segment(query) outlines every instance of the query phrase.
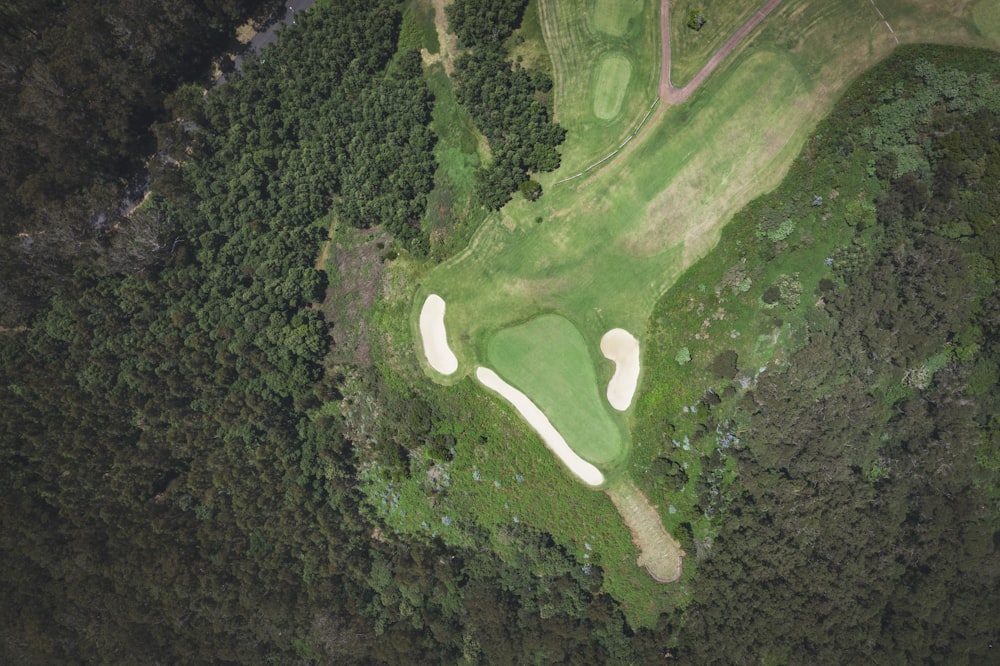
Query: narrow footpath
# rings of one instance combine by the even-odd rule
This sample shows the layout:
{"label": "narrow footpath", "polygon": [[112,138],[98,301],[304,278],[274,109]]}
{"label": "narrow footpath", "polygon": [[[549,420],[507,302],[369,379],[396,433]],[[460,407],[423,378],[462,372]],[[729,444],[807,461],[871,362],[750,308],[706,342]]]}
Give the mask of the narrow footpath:
{"label": "narrow footpath", "polygon": [[676,87],[671,84],[670,11],[670,0],[661,0],[661,70],[659,86],[659,97],[668,104],[679,104],[687,100],[691,95],[718,66],[744,39],[749,33],[761,23],[782,0],[769,0],[734,33],[711,57],[697,74],[683,87]]}

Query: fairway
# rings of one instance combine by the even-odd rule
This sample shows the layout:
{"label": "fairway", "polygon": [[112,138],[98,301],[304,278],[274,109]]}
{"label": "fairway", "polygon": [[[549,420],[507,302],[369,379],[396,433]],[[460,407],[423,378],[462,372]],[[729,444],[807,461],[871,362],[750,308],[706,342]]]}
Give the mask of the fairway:
{"label": "fairway", "polygon": [[610,416],[595,372],[593,355],[582,335],[568,319],[555,315],[544,315],[521,325],[502,330],[490,340],[488,351],[489,363],[503,379],[527,395],[546,415],[573,450],[590,463],[607,465],[621,458],[624,452],[622,434]]}
{"label": "fairway", "polygon": [[1000,4],[995,0],[978,0],[975,5],[973,11],[973,15],[977,28],[987,37],[991,39],[1000,41]]}
{"label": "fairway", "polygon": [[593,25],[595,30],[611,37],[621,37],[628,32],[629,22],[641,13],[644,5],[644,0],[594,0]]}
{"label": "fairway", "polygon": [[[931,41],[996,48],[997,4],[982,0],[974,6],[959,0],[786,0],[764,3],[705,3],[718,30],[702,39],[689,35],[682,66],[697,76],[682,95],[669,96],[650,113],[658,94],[661,57],[659,3],[606,0],[539,0],[538,12],[555,73],[555,116],[568,131],[561,167],[553,173],[533,174],[546,192],[536,203],[519,197],[482,223],[466,249],[424,275],[416,292],[411,326],[419,340],[417,309],[431,293],[447,301],[446,334],[458,366],[450,376],[428,371],[432,380],[450,385],[487,367],[535,404],[574,452],[604,473],[601,488],[620,490],[614,501],[639,541],[645,542],[643,563],[660,580],[672,580],[680,571],[680,547],[656,531],[656,508],[625,488],[632,482],[624,476],[631,445],[631,387],[643,374],[637,362],[618,369],[616,352],[601,354],[602,336],[615,329],[632,332],[640,349],[654,304],[688,268],[712,249],[729,219],[753,199],[779,185],[808,135],[853,78],[906,42]],[[686,15],[671,14],[670,33],[685,29]],[[722,44],[733,49],[725,59],[715,52]]]}
{"label": "fairway", "polygon": [[611,120],[617,116],[621,107],[631,75],[632,66],[630,60],[619,54],[612,54],[602,58],[595,69],[595,74],[593,98],[594,115],[603,120]]}

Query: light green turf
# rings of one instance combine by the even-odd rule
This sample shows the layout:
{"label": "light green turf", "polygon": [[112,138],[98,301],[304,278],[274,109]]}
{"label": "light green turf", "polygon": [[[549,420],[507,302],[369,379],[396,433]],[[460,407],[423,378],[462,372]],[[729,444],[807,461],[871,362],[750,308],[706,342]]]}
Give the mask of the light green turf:
{"label": "light green turf", "polygon": [[[588,348],[596,348],[603,333],[618,326],[641,336],[655,300],[686,268],[712,248],[725,221],[752,198],[778,184],[810,129],[854,75],[892,50],[892,38],[870,10],[860,11],[854,0],[787,0],[763,25],[752,46],[721,67],[686,104],[656,112],[643,130],[618,156],[578,180],[556,185],[581,167],[567,165],[554,174],[538,176],[547,190],[540,202],[530,203],[518,198],[483,224],[468,249],[429,274],[418,291],[411,321],[415,331],[419,306],[429,292],[441,295],[447,303],[446,327],[461,368],[449,381],[459,380],[487,359],[487,343],[494,333],[546,312],[560,313],[580,331]],[[557,113],[570,131],[564,151],[574,156],[607,154],[610,125],[594,125],[592,89],[588,84],[595,52],[610,45],[604,37],[583,29],[586,0],[544,0],[538,5],[557,74]],[[960,32],[968,17],[949,17],[950,8],[927,2],[912,2],[896,12],[901,36],[962,35],[965,41],[975,41],[974,34]],[[623,110],[647,110],[649,102],[636,93],[657,68],[648,64],[659,47],[642,22],[630,34],[634,48],[623,42],[613,45],[623,57],[636,58]],[[527,392],[537,403],[558,404],[558,398]],[[597,367],[598,382],[607,382],[612,368]],[[933,24],[933,30],[917,19],[920,15]]]}
{"label": "light green turf", "polygon": [[644,4],[653,3],[655,0],[627,0],[594,0],[591,14],[593,26],[596,31],[611,37],[621,37],[628,32],[630,22],[642,13]]}
{"label": "light green turf", "polygon": [[631,76],[632,66],[629,59],[618,53],[613,53],[601,58],[595,70],[593,100],[593,107],[594,115],[604,120],[610,120],[618,116]]}
{"label": "light green turf", "polygon": [[[658,1],[646,0],[623,34],[617,37],[596,30],[593,25],[597,11],[592,0],[571,0],[567,2],[539,1],[539,15],[552,63],[555,82],[555,113],[557,121],[570,130],[571,136],[561,148],[563,168],[574,173],[600,159],[618,146],[633,129],[656,98],[659,73],[659,48]],[[620,112],[611,120],[603,119],[594,114],[593,89],[595,63],[601,58],[612,55],[628,58],[632,66],[630,79],[622,97]]]}
{"label": "light green turf", "polygon": [[[672,64],[671,83],[680,88],[694,76],[717,49],[763,4],[764,0],[674,0],[671,4],[671,52]],[[700,31],[691,30],[686,25],[691,10],[700,10],[706,22]]]}
{"label": "light green turf", "polygon": [[[488,527],[498,540],[515,518],[538,525],[577,545],[580,558],[591,552],[581,542],[593,545],[594,560],[604,571],[604,588],[623,603],[631,626],[654,626],[661,611],[691,591],[685,585],[657,586],[634,565],[634,552],[606,497],[575,484],[537,439],[529,442],[525,433],[495,432],[521,423],[495,407],[500,400],[467,379],[478,364],[494,367],[491,343],[537,317],[560,314],[574,329],[517,332],[522,344],[546,349],[582,338],[596,379],[580,379],[580,368],[565,369],[572,394],[606,386],[613,365],[593,353],[606,330],[621,326],[637,336],[645,350],[648,317],[660,294],[712,247],[732,213],[779,182],[810,131],[853,77],[889,53],[896,43],[869,3],[856,0],[785,0],[755,32],[752,41],[719,68],[693,97],[679,107],[660,106],[640,133],[619,154],[582,178],[556,185],[618,148],[651,107],[659,74],[658,3],[648,1],[619,39],[592,28],[593,0],[539,0],[539,15],[554,67],[556,117],[569,131],[561,170],[535,176],[546,189],[541,201],[530,203],[518,197],[500,213],[489,215],[465,251],[426,273],[414,273],[412,283],[394,284],[384,300],[397,304],[401,292],[415,295],[408,336],[398,332],[391,339],[413,338],[416,357],[424,364],[417,322],[426,294],[438,293],[446,300],[449,341],[460,362],[460,370],[433,390],[468,401],[455,410],[456,457],[450,468],[457,481],[449,495],[427,502],[424,476],[414,475],[412,506],[401,490],[397,529],[422,530],[448,538],[440,512],[455,510],[455,530],[466,520]],[[997,47],[976,33],[964,0],[876,0],[901,41],[934,41]],[[594,67],[599,58],[619,54],[633,65],[618,117],[607,121],[595,115]],[[668,530],[677,528],[681,517],[697,515],[695,488],[651,498]],[[524,389],[554,423],[567,421],[566,389],[538,381]],[[602,406],[577,419],[595,429],[606,420],[631,429],[634,411],[619,415]],[[689,394],[684,378],[660,380],[657,391]],[[621,482],[631,470],[616,459],[609,466],[609,484]],[[629,451],[648,451],[646,442],[624,436]],[[747,354],[747,361],[769,358],[764,350]],[[691,330],[704,324],[692,313]],[[713,351],[691,345],[694,355]]]}
{"label": "light green turf", "polygon": [[622,433],[609,415],[604,394],[605,385],[600,386],[594,368],[594,354],[573,324],[563,317],[556,315],[544,315],[521,325],[504,329],[490,340],[488,350],[490,365],[509,383],[533,399],[574,451],[589,462],[599,465],[608,465],[624,457],[625,449]]}
{"label": "light green turf", "polygon": [[978,0],[973,9],[973,14],[977,28],[987,37],[1000,42],[1000,3],[996,0]]}

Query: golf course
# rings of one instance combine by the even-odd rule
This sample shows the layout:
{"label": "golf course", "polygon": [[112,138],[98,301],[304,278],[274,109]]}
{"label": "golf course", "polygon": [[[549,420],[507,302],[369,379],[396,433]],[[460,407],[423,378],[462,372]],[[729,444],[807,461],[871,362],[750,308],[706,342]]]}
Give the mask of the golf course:
{"label": "golf course", "polygon": [[568,132],[559,170],[533,176],[545,190],[538,202],[517,198],[482,223],[467,248],[423,277],[414,297],[411,324],[422,365],[431,380],[447,386],[469,378],[512,404],[577,480],[606,492],[628,526],[641,553],[639,562],[659,582],[679,579],[684,552],[661,525],[655,509],[633,484],[626,470],[630,452],[633,394],[642,388],[643,337],[655,303],[687,269],[712,249],[733,214],[780,182],[811,131],[854,78],[887,56],[900,44],[926,42],[996,47],[1000,36],[997,8],[991,0],[969,3],[958,0],[722,0],[698,4],[708,23],[697,32],[685,26],[693,3],[646,0],[540,0],[537,11],[554,72],[554,117]]}

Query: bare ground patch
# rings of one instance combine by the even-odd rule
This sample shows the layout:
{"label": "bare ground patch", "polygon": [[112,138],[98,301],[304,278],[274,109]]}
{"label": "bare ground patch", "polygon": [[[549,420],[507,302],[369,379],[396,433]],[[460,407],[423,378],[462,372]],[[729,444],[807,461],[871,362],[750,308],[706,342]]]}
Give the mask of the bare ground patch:
{"label": "bare ground patch", "polygon": [[330,285],[322,306],[322,310],[331,330],[333,342],[331,357],[334,363],[346,363],[362,366],[371,366],[370,328],[365,318],[365,313],[370,312],[381,287],[383,268],[382,252],[391,242],[391,237],[384,232],[376,231],[365,242],[351,243],[342,240],[329,242],[328,252],[332,253],[334,265],[330,267]]}
{"label": "bare ground patch", "polygon": [[683,559],[686,554],[681,547],[680,543],[665,530],[656,509],[650,504],[648,498],[630,480],[613,485],[605,490],[631,532],[634,544],[641,550],[636,564],[644,568],[651,577],[662,583],[672,583],[679,580],[683,571]]}
{"label": "bare ground patch", "polygon": [[446,11],[446,7],[451,4],[454,0],[431,0],[434,11],[434,23],[438,38],[440,50],[438,54],[431,54],[425,49],[420,49],[423,62],[429,65],[437,62],[441,62],[449,76],[453,74],[454,68],[454,59],[459,53],[457,36],[449,32]]}

